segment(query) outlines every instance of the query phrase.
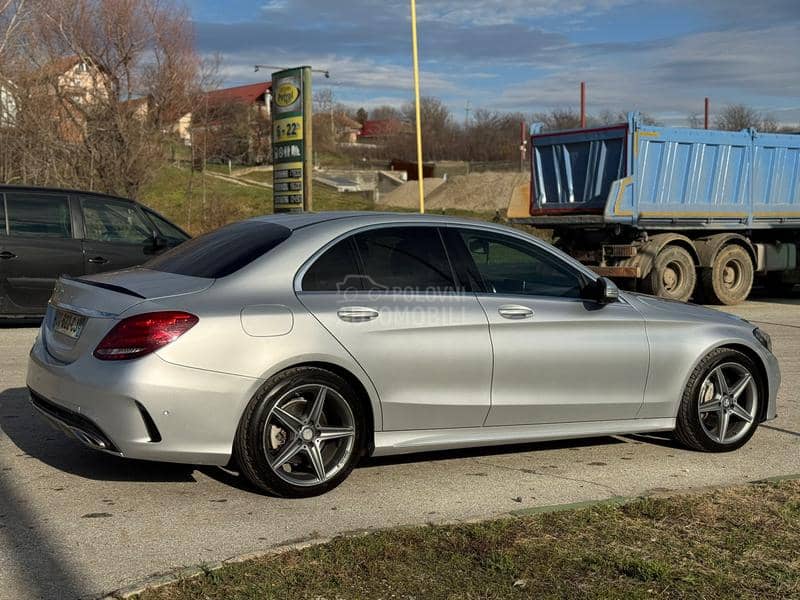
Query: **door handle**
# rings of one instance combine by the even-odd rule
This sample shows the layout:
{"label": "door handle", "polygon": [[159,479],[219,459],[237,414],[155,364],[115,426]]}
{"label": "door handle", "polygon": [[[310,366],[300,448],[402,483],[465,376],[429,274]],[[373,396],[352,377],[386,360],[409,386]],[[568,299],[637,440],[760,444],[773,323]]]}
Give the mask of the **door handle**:
{"label": "door handle", "polygon": [[100,256],[96,256],[88,259],[88,262],[94,264],[105,264],[109,262],[105,257]]}
{"label": "door handle", "polygon": [[379,311],[365,307],[345,307],[338,310],[337,314],[340,319],[347,322],[363,322],[373,320],[379,316]]}
{"label": "door handle", "polygon": [[499,315],[504,318],[514,320],[526,319],[534,316],[534,310],[528,307],[519,305],[503,305],[498,308]]}
{"label": "door handle", "polygon": [[2,251],[4,252],[0,252],[0,259],[4,260],[8,260],[13,259],[17,257],[17,255],[9,251]]}

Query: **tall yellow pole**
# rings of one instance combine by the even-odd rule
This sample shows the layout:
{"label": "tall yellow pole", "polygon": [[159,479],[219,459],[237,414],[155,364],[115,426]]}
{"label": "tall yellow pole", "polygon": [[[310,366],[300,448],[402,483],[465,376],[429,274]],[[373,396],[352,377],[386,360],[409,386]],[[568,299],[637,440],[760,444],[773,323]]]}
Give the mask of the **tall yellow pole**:
{"label": "tall yellow pole", "polygon": [[412,42],[413,63],[415,96],[416,134],[418,172],[419,202],[419,210],[422,215],[425,211],[424,192],[424,184],[422,154],[422,139],[421,118],[420,95],[420,85],[418,51],[417,23],[416,12],[416,0],[411,0]]}

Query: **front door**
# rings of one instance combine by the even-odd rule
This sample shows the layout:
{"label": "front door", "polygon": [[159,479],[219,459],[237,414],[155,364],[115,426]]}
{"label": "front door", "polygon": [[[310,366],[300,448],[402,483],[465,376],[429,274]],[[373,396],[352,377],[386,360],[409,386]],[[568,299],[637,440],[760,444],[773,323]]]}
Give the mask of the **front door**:
{"label": "front door", "polygon": [[486,422],[487,426],[634,419],[642,404],[649,363],[649,350],[643,317],[625,301],[604,305],[582,298],[588,278],[557,254],[542,246],[517,237],[464,228],[448,238],[461,241],[461,250],[483,283],[483,292],[478,296],[489,320],[494,356],[492,406]]}
{"label": "front door", "polygon": [[77,276],[83,274],[83,258],[80,240],[73,238],[73,228],[68,196],[56,193],[38,192],[8,192],[4,195],[8,224],[8,235],[0,238],[0,295],[4,296],[2,311],[4,315],[19,316],[40,316],[44,314],[56,280],[62,274]]}
{"label": "front door", "polygon": [[134,203],[115,199],[91,196],[83,196],[80,201],[84,225],[84,237],[83,248],[85,259],[85,272],[91,274],[113,270],[117,270],[140,265],[150,259],[155,252],[153,227]]}
{"label": "front door", "polygon": [[375,227],[341,240],[320,256],[304,275],[299,299],[339,341],[368,374],[378,391],[382,407],[384,431],[482,426],[489,410],[492,358],[487,321],[481,306],[473,293],[460,293],[438,229],[431,226]]}

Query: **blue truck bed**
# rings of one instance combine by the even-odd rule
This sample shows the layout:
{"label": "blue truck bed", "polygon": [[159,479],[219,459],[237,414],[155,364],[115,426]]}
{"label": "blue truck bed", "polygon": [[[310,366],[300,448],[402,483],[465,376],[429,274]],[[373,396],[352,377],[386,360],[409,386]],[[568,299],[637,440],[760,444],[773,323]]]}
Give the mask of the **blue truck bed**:
{"label": "blue truck bed", "polygon": [[632,113],[627,123],[596,129],[543,133],[537,125],[531,130],[532,170],[530,218],[524,220],[537,224],[618,224],[644,229],[681,229],[742,230],[800,227],[800,135],[758,133],[753,130],[736,132],[645,126]]}

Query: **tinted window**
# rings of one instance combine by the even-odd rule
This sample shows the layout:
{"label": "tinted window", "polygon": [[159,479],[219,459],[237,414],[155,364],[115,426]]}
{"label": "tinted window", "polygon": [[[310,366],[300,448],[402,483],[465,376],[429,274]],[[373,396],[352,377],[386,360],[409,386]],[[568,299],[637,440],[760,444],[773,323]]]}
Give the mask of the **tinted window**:
{"label": "tinted window", "polygon": [[321,255],[307,271],[303,278],[302,287],[303,291],[343,291],[355,289],[363,289],[362,277],[360,273],[356,256],[354,243],[352,238],[348,238],[337,243]]}
{"label": "tinted window", "polygon": [[162,237],[172,244],[179,244],[190,238],[175,225],[151,211],[145,210],[146,214],[154,224]]}
{"label": "tinted window", "polygon": [[208,278],[217,278],[224,277],[244,267],[284,241],[291,235],[291,229],[272,223],[246,221],[228,226],[188,241],[146,263],[146,268],[189,276]]}
{"label": "tinted window", "polygon": [[11,235],[57,238],[71,238],[71,222],[69,206],[67,197],[63,196],[29,193],[6,193],[6,208],[8,213],[9,231]]}
{"label": "tinted window", "polygon": [[4,197],[0,194],[0,236],[6,235],[7,231],[7,226],[5,218],[5,201]]}
{"label": "tinted window", "polygon": [[126,202],[97,198],[85,197],[80,200],[84,218],[85,240],[121,243],[143,244],[152,239],[152,229],[134,204]]}
{"label": "tinted window", "polygon": [[460,230],[461,237],[484,282],[487,291],[500,294],[512,294],[580,298],[583,282],[581,276],[570,267],[545,251],[524,242],[498,235],[488,234],[470,230]]}
{"label": "tinted window", "polygon": [[432,227],[399,227],[395,228],[382,228],[356,234],[355,238],[357,247],[364,269],[364,288],[372,290],[415,291],[451,291],[455,289],[451,268],[438,230]]}

